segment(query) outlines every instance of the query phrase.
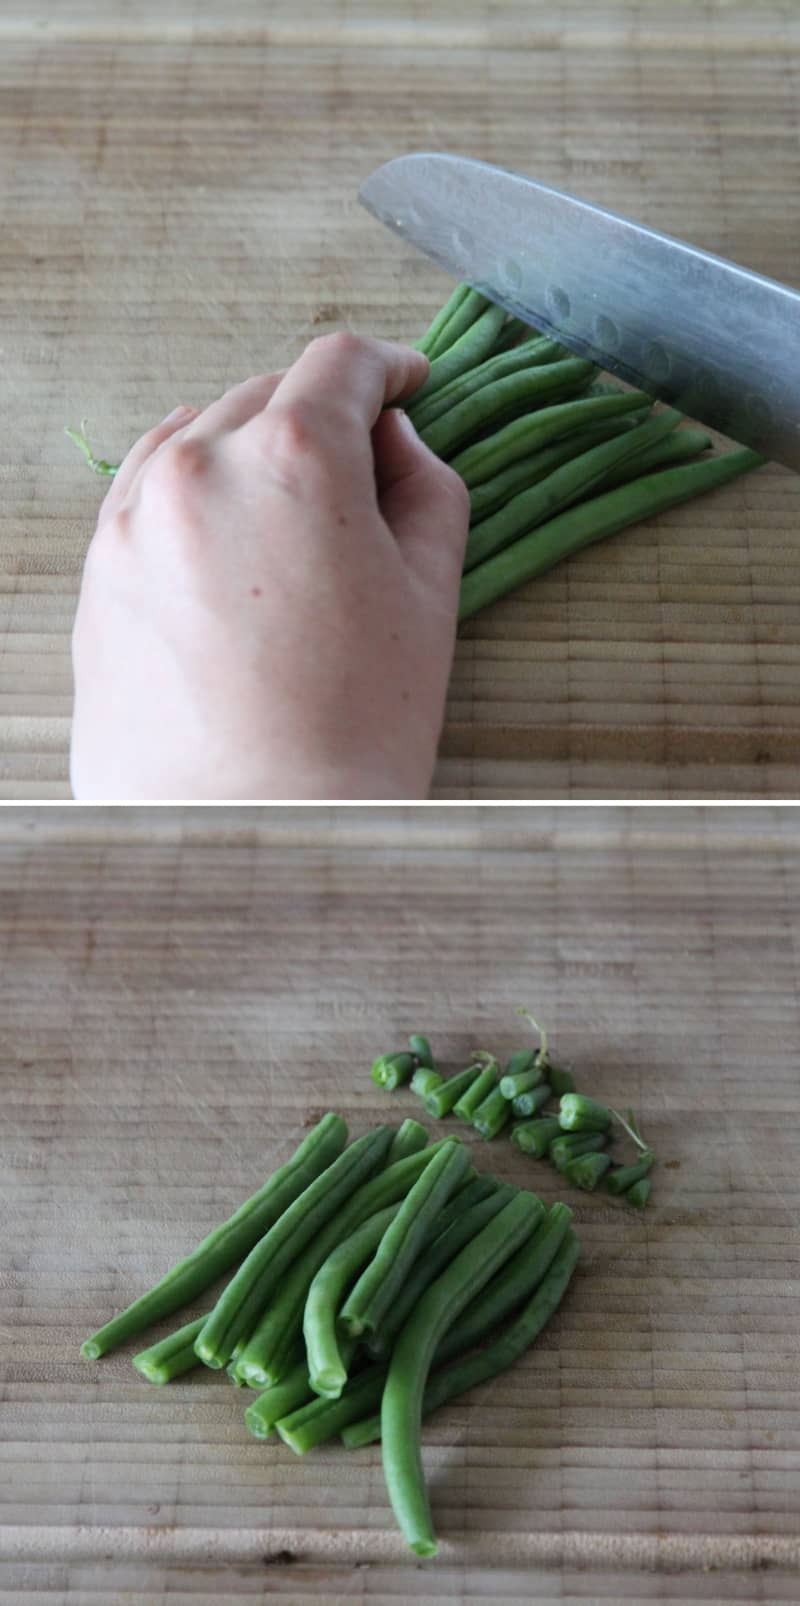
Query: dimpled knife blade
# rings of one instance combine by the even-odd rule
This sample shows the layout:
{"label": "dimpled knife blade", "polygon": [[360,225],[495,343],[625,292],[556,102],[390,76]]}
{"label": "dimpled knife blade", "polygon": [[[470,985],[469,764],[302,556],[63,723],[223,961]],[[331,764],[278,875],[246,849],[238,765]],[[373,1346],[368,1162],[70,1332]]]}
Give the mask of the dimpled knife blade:
{"label": "dimpled knife blade", "polygon": [[359,199],[379,220],[428,255],[456,279],[465,281],[510,312],[625,380],[771,458],[800,471],[800,295],[795,290],[574,197],[482,162],[445,153],[418,153],[394,159],[373,172],[360,188]]}

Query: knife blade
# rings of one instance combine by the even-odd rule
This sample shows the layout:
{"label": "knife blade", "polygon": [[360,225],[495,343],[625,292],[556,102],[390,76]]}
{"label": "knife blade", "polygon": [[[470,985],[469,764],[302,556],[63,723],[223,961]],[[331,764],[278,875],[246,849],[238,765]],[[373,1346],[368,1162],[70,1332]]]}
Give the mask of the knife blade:
{"label": "knife blade", "polygon": [[723,433],[796,470],[800,470],[800,294],[793,289],[590,203],[522,176],[470,158],[432,152],[395,157],[372,173],[360,187],[359,200],[373,215],[453,275],[579,355]]}

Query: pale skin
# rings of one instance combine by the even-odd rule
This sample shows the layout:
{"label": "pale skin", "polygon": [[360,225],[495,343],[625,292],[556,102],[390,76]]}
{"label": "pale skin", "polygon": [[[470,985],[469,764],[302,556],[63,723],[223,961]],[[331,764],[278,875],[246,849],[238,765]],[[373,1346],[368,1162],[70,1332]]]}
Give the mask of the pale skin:
{"label": "pale skin", "polygon": [[428,359],[409,348],[344,332],[315,340],[288,371],[250,378],[201,411],[180,409],[136,442],[111,483],[87,556],[73,636],[75,699],[71,755],[71,782],[77,800],[148,800],[425,798],[431,783],[455,638],[458,592],[469,517],[468,494],[462,480],[423,445],[401,408],[382,409],[411,395],[428,376]]}

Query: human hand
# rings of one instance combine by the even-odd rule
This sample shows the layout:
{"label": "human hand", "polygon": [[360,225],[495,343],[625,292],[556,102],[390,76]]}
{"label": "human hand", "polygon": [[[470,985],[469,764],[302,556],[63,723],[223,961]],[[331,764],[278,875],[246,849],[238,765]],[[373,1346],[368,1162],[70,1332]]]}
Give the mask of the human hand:
{"label": "human hand", "polygon": [[428,375],[428,360],[409,348],[344,332],[314,340],[290,370],[245,381],[203,411],[177,410],[133,446],[109,488],[87,556],[73,637],[75,696],[71,759],[72,786],[77,799],[305,799],[420,798],[429,791],[455,637],[459,585],[469,517],[468,495],[462,480],[423,445],[403,412],[383,406],[412,394]]}

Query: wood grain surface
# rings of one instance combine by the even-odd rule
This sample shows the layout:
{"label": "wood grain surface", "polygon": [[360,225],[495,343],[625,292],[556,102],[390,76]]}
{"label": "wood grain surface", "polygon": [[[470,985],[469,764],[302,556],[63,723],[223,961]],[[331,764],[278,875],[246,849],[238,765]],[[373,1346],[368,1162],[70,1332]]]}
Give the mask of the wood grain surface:
{"label": "wood grain surface", "polygon": [[[377,0],[314,0],[307,6],[176,0],[172,6],[52,0],[44,12],[7,0],[0,8],[0,308],[5,406],[0,444],[0,797],[65,798],[70,697],[69,637],[81,566],[102,492],[61,432],[86,414],[98,452],[113,459],[179,400],[203,405],[244,376],[290,362],[314,334],[343,326],[411,341],[449,288],[442,274],[375,224],[355,203],[359,180],[379,163],[405,150],[445,148],[521,170],[792,283],[796,279],[800,231],[800,12],[795,4],[747,0],[637,0],[598,7],[587,0],[467,0],[398,6]],[[800,791],[798,478],[772,464],[733,486],[614,538],[519,592],[465,628],[457,652],[435,794],[438,798],[795,797]]]}
{"label": "wood grain surface", "polygon": [[[800,840],[793,810],[565,810],[537,809],[142,811],[0,810],[0,1195],[2,1199],[0,1351],[0,1605],[148,1606],[174,1596],[195,1602],[340,1601],[778,1602],[798,1600],[800,1250],[796,1146]],[[370,1058],[415,1028],[429,1031],[441,1060],[455,1068],[479,1042],[507,1054],[519,1041],[512,1007],[534,1006],[588,1091],[636,1109],[662,1160],[645,1217],[569,1189],[502,1139],[478,1152],[496,1173],[573,1204],[584,1253],[561,1313],[514,1371],[440,1411],[425,1428],[425,1460],[442,1546],[435,1565],[411,1563],[392,1525],[377,1451],[322,1450],[304,1459],[249,1437],[228,1380],[204,1372],[159,1391],[132,1372],[129,1347],[93,1364],[79,1358],[79,1340],[143,1289],[287,1156],[314,1112],[339,1107],[356,1135],[376,1120],[411,1113],[412,1095],[381,1096],[368,1080]]]}

